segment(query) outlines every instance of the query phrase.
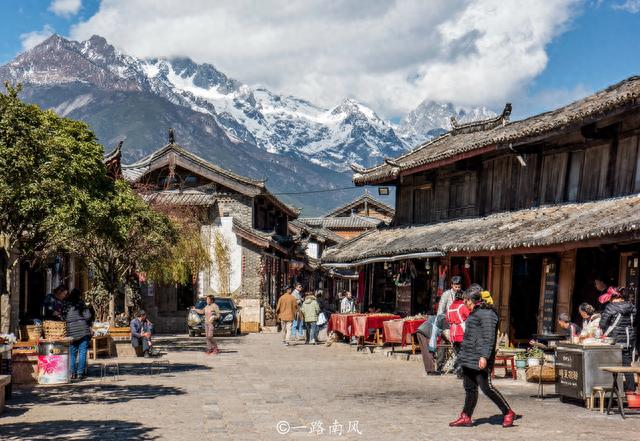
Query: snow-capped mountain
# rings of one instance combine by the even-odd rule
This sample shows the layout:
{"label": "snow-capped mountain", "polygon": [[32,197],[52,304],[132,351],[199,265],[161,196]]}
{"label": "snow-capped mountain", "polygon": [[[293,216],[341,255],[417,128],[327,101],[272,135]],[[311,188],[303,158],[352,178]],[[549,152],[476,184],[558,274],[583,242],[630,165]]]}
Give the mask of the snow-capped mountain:
{"label": "snow-capped mountain", "polygon": [[[449,127],[449,117],[453,115],[462,120],[482,119],[495,114],[484,108],[461,110],[449,104],[423,103],[395,126],[355,99],[349,98],[329,109],[296,97],[275,93],[265,88],[251,86],[229,77],[210,64],[198,64],[189,59],[142,59],[121,53],[100,36],[81,42],[73,41],[55,35],[0,67],[0,82],[23,83],[23,96],[26,100],[54,110],[61,115],[86,121],[105,146],[111,146],[124,139],[123,159],[126,163],[137,160],[166,143],[166,128],[173,127],[180,143],[207,159],[241,174],[257,178],[268,177],[272,190],[287,192],[347,186],[350,182],[350,162],[366,167],[378,164],[386,157],[395,157]],[[284,196],[297,206],[312,207],[307,213],[316,213],[340,202],[352,199],[358,190],[331,198],[311,200],[302,196]]]}
{"label": "snow-capped mountain", "polygon": [[396,131],[404,142],[410,145],[417,145],[429,139],[442,134],[451,129],[451,116],[455,116],[458,121],[462,123],[482,120],[495,117],[496,113],[484,107],[464,108],[455,108],[452,103],[441,103],[425,100],[415,109],[407,114],[401,121]]}

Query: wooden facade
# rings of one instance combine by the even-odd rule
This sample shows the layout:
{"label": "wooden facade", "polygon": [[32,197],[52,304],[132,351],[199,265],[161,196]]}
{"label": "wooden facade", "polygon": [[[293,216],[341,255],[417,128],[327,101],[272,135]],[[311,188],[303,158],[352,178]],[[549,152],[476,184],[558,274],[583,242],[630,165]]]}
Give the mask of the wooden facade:
{"label": "wooden facade", "polygon": [[[639,282],[637,269],[640,252],[640,77],[633,77],[592,96],[553,111],[516,122],[509,122],[507,108],[502,116],[478,124],[458,125],[450,132],[400,157],[367,170],[355,167],[354,182],[359,185],[396,185],[396,214],[391,226],[381,228],[327,251],[323,257],[324,264],[363,268],[376,275],[381,261],[395,273],[409,263],[416,268],[427,268],[427,280],[420,280],[420,270],[411,279],[413,298],[410,308],[401,308],[396,288],[396,307],[409,313],[433,311],[440,269],[447,267],[446,279],[455,274],[463,275],[466,284],[477,281],[490,289],[501,318],[501,327],[516,341],[526,341],[533,333],[554,331],[557,313],[568,312],[578,321],[577,306],[585,300],[597,306],[594,279],[598,278],[612,285],[626,285],[633,295]],[[367,289],[370,302],[389,297],[389,284],[375,275]],[[425,287],[429,294],[430,301],[421,300]]]}

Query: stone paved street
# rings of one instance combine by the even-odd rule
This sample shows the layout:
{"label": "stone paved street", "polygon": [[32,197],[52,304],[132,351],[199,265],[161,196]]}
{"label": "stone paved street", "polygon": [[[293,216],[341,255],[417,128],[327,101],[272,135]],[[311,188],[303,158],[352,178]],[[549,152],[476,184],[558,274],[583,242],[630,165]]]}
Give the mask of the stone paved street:
{"label": "stone paved street", "polygon": [[[496,384],[518,412],[526,414],[513,429],[501,429],[497,410],[482,396],[475,415],[479,424],[473,428],[450,429],[447,424],[460,410],[463,394],[460,382],[452,377],[423,377],[421,364],[356,351],[348,345],[283,347],[277,334],[253,335],[234,338],[220,338],[223,353],[216,357],[208,357],[201,353],[205,343],[202,338],[166,337],[157,340],[169,353],[164,357],[171,361],[171,373],[150,376],[148,367],[135,360],[120,360],[121,378],[100,381],[98,366],[92,366],[89,379],[83,383],[62,387],[38,387],[32,391],[18,390],[0,421],[0,440],[63,439],[103,440],[108,439],[215,440],[286,440],[315,439],[404,440],[543,439],[556,441],[581,439],[598,440],[636,440],[640,431],[640,416],[631,417],[623,422],[618,415],[606,416],[552,399],[542,401],[530,398],[536,387],[509,380],[495,380]],[[308,433],[316,422],[321,422],[325,432],[320,435]],[[279,435],[275,426],[281,421],[281,429],[291,428],[287,435]],[[362,433],[347,434],[350,421]],[[342,425],[343,434],[330,434],[329,429],[339,430],[336,420]]]}

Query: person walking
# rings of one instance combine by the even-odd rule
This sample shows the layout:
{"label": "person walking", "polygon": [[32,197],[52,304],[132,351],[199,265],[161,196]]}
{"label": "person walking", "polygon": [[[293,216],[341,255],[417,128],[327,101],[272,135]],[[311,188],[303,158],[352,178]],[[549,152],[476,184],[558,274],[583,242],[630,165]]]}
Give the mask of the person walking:
{"label": "person walking", "polygon": [[292,323],[296,316],[298,309],[298,304],[296,298],[292,295],[290,287],[286,287],[283,293],[278,300],[276,308],[277,319],[280,320],[283,334],[283,344],[289,345],[292,335]]}
{"label": "person walking", "polygon": [[[292,338],[295,339],[295,338],[302,339],[304,330],[304,320],[301,314],[299,309],[293,321],[292,328]],[[297,283],[294,289],[291,294],[295,297],[298,307],[299,308],[302,306],[303,300],[303,288],[301,284]]]}
{"label": "person walking", "polygon": [[207,350],[204,352],[209,355],[215,355],[219,353],[219,348],[215,339],[214,338],[214,334],[215,326],[220,317],[220,310],[218,306],[215,302],[215,296],[210,294],[206,296],[206,305],[201,311],[192,307],[198,314],[205,314],[205,332],[207,344]]}
{"label": "person walking", "polygon": [[92,314],[82,298],[81,290],[77,289],[73,289],[63,303],[61,317],[66,322],[67,328],[67,336],[71,338],[70,351],[71,365],[70,367],[72,379],[82,379],[86,378],[86,362],[87,352],[92,333],[91,324]]}
{"label": "person walking", "polygon": [[[599,301],[606,305],[600,319],[599,326],[602,330],[605,337],[612,337],[617,345],[622,345],[622,366],[631,366],[635,358],[636,336],[636,307],[628,299],[626,292],[623,288],[617,288],[609,287],[607,293],[600,296]],[[634,392],[636,388],[634,373],[625,373],[624,390],[628,392]]]}
{"label": "person walking", "polygon": [[464,302],[470,313],[466,321],[465,332],[458,360],[462,368],[463,384],[465,392],[465,403],[460,417],[448,425],[452,427],[472,425],[472,416],[478,400],[478,387],[482,390],[484,394],[496,404],[503,414],[503,427],[512,427],[516,415],[499,391],[491,384],[490,373],[494,363],[499,317],[494,308],[483,300],[481,290],[476,287],[471,287],[463,293]]}
{"label": "person walking", "polygon": [[305,337],[305,344],[316,344],[316,342],[318,331],[317,322],[320,311],[320,307],[318,302],[313,294],[308,293],[305,298],[301,308],[301,312],[304,322],[306,332]]}

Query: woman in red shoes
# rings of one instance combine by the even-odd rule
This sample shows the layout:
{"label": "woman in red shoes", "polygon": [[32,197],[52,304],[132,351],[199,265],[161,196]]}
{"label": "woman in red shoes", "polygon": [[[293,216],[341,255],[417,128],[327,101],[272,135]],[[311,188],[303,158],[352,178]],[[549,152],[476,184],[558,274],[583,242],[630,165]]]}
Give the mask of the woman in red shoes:
{"label": "woman in red shoes", "polygon": [[454,427],[472,425],[472,415],[478,400],[478,388],[482,390],[484,394],[498,406],[504,416],[503,427],[512,427],[516,415],[499,391],[491,383],[490,374],[494,361],[499,317],[495,309],[482,298],[482,289],[476,285],[466,290],[463,296],[464,302],[470,313],[466,321],[465,332],[458,358],[458,364],[462,369],[463,384],[465,392],[465,404],[459,418],[448,425]]}

